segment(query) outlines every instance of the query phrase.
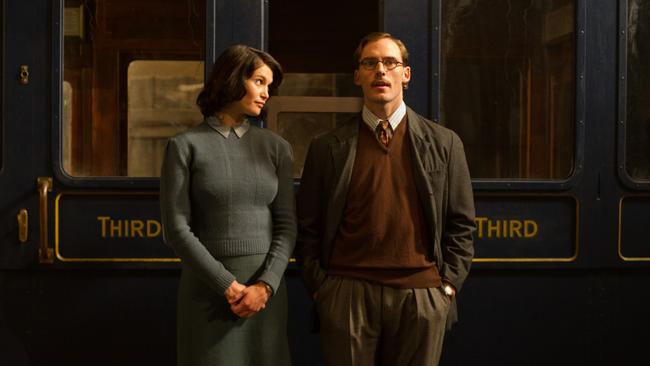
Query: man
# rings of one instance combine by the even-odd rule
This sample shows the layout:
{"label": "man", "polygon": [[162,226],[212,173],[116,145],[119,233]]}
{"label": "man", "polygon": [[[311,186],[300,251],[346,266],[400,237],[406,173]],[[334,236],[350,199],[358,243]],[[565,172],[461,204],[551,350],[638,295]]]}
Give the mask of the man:
{"label": "man", "polygon": [[467,276],[473,255],[472,234],[475,227],[472,189],[462,144],[456,133],[423,118],[404,105],[403,94],[411,77],[407,50],[401,41],[386,33],[372,33],[362,39],[355,53],[357,68],[354,73],[354,83],[362,88],[364,99],[363,112],[348,123],[312,140],[303,172],[298,203],[299,228],[298,247],[304,270],[303,275],[308,289],[315,300],[320,319],[322,340],[326,365],[437,365],[440,356],[445,325],[455,320],[454,296]]}

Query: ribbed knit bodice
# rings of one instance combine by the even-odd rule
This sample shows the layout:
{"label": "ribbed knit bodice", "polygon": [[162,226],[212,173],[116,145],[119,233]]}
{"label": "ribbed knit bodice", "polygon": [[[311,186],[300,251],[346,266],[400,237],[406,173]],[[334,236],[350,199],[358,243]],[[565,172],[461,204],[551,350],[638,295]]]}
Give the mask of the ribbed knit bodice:
{"label": "ribbed knit bodice", "polygon": [[[240,138],[233,132],[226,138],[205,123],[195,127],[171,139],[168,144],[161,179],[161,206],[165,239],[174,248],[181,258],[196,270],[205,273],[210,281],[217,281],[220,289],[225,290],[234,278],[224,269],[211,262],[222,257],[275,252],[271,247],[274,242],[282,244],[281,261],[288,260],[295,238],[294,204],[291,178],[292,154],[288,143],[269,131],[254,126]],[[272,274],[278,277],[276,281],[265,281],[273,285],[278,282],[286,266],[285,262],[281,272]],[[271,257],[269,267],[274,265]]]}

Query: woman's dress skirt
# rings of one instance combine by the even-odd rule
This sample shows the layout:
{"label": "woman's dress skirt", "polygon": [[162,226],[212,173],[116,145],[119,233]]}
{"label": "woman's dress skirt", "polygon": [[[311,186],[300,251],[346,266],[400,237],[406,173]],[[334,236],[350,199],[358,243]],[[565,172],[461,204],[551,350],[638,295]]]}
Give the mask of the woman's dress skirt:
{"label": "woman's dress skirt", "polygon": [[[291,364],[287,333],[287,309],[288,305],[286,285],[283,278],[276,294],[270,298],[263,310],[248,319],[239,318],[231,311],[230,306],[224,296],[216,293],[210,288],[189,269],[184,266],[181,276],[178,295],[177,330],[178,366],[234,366],[243,365],[258,366],[282,366]],[[222,258],[218,258],[235,276],[238,282],[245,284],[254,283],[264,265],[266,254]]]}

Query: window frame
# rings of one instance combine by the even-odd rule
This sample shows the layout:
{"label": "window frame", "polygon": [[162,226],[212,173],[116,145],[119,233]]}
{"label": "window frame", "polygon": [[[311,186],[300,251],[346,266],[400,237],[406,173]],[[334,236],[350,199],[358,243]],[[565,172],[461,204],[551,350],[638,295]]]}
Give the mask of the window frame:
{"label": "window frame", "polygon": [[[51,110],[52,114],[51,129],[51,160],[53,175],[66,186],[78,188],[107,188],[154,189],[159,187],[160,177],[99,176],[93,176],[79,177],[68,174],[63,167],[63,95],[64,35],[63,25],[65,0],[52,0],[52,26],[51,30],[52,56]],[[204,57],[203,61],[205,65],[204,77],[207,81],[209,70],[216,59],[216,55],[221,51],[216,48],[225,49],[227,45],[221,44],[224,40],[215,38],[215,24],[217,20],[216,7],[221,0],[205,0],[206,12],[204,42]],[[266,12],[262,12],[262,19],[266,16]]]}
{"label": "window frame", "polygon": [[[575,96],[575,130],[574,165],[570,175],[565,180],[505,179],[472,179],[472,186],[477,191],[537,191],[541,190],[552,191],[570,190],[576,186],[582,175],[584,170],[585,142],[585,101],[586,91],[585,82],[586,36],[585,32],[586,18],[586,0],[575,0]],[[433,43],[432,48],[433,54],[438,56],[433,59],[431,82],[434,91],[431,103],[433,107],[433,121],[440,122],[441,93],[440,80],[442,60],[442,41],[441,30],[443,25],[442,16],[442,1],[438,0],[436,6],[432,7],[432,17],[434,21],[432,25]]]}
{"label": "window frame", "polygon": [[618,89],[617,112],[617,155],[617,170],[619,179],[626,188],[641,191],[646,191],[650,190],[650,179],[640,179],[632,177],[628,172],[626,167],[627,157],[626,151],[627,137],[627,65],[628,58],[627,55],[628,30],[628,0],[623,0],[618,2],[618,66],[617,79]]}

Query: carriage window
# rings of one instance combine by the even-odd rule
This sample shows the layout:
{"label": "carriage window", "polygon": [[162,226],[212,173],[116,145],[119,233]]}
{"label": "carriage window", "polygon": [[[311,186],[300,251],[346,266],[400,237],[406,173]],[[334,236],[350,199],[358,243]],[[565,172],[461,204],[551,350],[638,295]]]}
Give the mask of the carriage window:
{"label": "carriage window", "polygon": [[361,93],[358,87],[353,83],[352,74],[292,73],[287,73],[277,95],[272,97],[268,105],[268,127],[276,132],[291,144],[294,152],[294,178],[300,178],[309,145],[313,137],[336,127],[354,116],[362,107]]}
{"label": "carriage window", "polygon": [[62,155],[64,171],[73,176],[111,176],[154,177],[159,175],[160,159],[166,138],[193,124],[201,122],[201,114],[193,102],[203,84],[205,1],[197,0],[137,1],[125,0],[65,0],[64,23],[64,61]]}
{"label": "carriage window", "polygon": [[133,61],[128,68],[128,153],[128,175],[134,177],[158,176],[160,169],[167,139],[172,136],[194,125],[202,120],[202,115],[194,102],[203,85],[204,61]]}
{"label": "carriage window", "polygon": [[573,170],[575,139],[575,0],[495,1],[483,0],[471,1],[451,0],[442,2],[442,40],[441,119],[443,123],[458,132],[464,143],[472,177],[480,179],[529,179],[558,180],[568,178]]}
{"label": "carriage window", "polygon": [[285,72],[283,84],[269,102],[268,126],[290,142],[294,150],[294,177],[300,178],[306,152],[311,139],[317,134],[331,129],[361,110],[362,101],[360,89],[353,84],[353,73],[355,66],[352,61],[352,55],[359,41],[365,34],[378,29],[379,9],[379,2],[375,0],[361,0],[357,1],[337,0],[329,1],[327,6],[333,9],[347,9],[337,13],[335,22],[329,17],[315,17],[309,16],[313,11],[311,2],[299,0],[286,0],[272,3],[269,7],[269,51],[282,65]]}
{"label": "carriage window", "polygon": [[637,0],[628,0],[627,25],[628,29],[627,54],[627,80],[626,117],[627,121],[626,130],[626,171],[632,179],[646,180],[650,179],[650,146],[648,142],[650,138],[650,91],[648,87],[650,83],[650,2]]}
{"label": "carriage window", "polygon": [[277,131],[281,135],[292,145],[295,158],[293,176],[297,178],[301,177],[306,155],[311,139],[315,136],[339,126],[348,119],[352,118],[357,113],[349,113],[305,112],[299,113],[285,112],[278,115],[277,122]]}

